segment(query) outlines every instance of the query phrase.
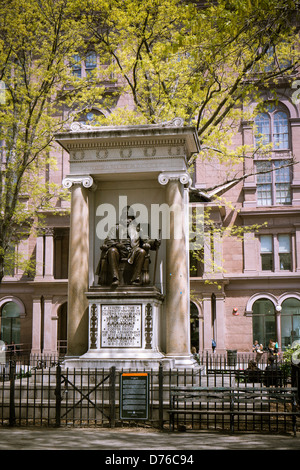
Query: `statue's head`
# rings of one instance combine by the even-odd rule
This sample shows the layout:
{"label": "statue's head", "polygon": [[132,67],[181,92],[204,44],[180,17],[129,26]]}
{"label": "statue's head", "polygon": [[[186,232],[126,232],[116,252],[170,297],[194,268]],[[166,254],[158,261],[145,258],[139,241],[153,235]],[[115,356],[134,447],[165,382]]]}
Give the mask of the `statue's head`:
{"label": "statue's head", "polygon": [[135,217],[133,209],[132,210],[131,206],[127,206],[123,208],[120,218],[120,222],[123,223],[127,222],[127,224],[130,224],[134,219],[135,221]]}

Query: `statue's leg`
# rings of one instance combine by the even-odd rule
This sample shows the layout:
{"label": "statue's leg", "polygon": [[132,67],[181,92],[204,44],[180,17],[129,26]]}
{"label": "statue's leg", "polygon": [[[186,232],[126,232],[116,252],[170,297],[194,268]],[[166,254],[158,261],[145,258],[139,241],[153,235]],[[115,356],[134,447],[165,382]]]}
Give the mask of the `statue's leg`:
{"label": "statue's leg", "polygon": [[131,283],[136,285],[140,285],[141,283],[141,273],[143,266],[146,254],[146,251],[141,248],[136,252],[133,265],[133,272],[131,280]]}
{"label": "statue's leg", "polygon": [[113,247],[108,250],[107,255],[108,264],[111,271],[112,277],[112,285],[116,286],[119,285],[119,276],[118,272],[119,260],[119,253],[117,249],[118,248]]}

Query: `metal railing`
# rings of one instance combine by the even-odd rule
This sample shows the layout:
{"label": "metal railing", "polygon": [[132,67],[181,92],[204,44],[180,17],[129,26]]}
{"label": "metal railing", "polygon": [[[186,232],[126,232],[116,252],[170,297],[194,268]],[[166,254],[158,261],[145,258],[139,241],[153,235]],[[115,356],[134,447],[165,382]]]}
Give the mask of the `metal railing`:
{"label": "metal railing", "polygon": [[[211,353],[207,352],[201,352],[193,356],[200,365],[204,366],[208,369],[216,370],[233,369],[231,368],[240,369],[246,369],[249,365],[250,361],[255,361],[259,368],[265,368],[267,365],[269,356],[268,352],[264,352],[258,361],[256,354],[251,352],[245,352],[229,351],[224,354]],[[273,355],[275,360],[278,364],[283,364],[283,358],[282,354]]]}
{"label": "metal railing", "polygon": [[[35,425],[40,426],[97,426],[112,427],[116,426],[145,425],[163,429],[169,429],[170,390],[176,387],[229,387],[235,390],[251,388],[268,389],[263,381],[253,383],[247,375],[242,376],[244,369],[232,366],[224,368],[219,361],[215,370],[208,361],[209,368],[203,365],[198,368],[182,370],[164,370],[161,364],[158,370],[145,371],[148,378],[149,392],[147,398],[148,417],[140,420],[121,418],[121,405],[120,401],[121,385],[121,375],[125,371],[116,371],[115,367],[108,370],[100,369],[65,369],[60,363],[41,358],[34,364],[25,364],[20,361],[12,361],[7,365],[2,366],[0,388],[0,425],[21,426]],[[262,420],[262,413],[258,417],[252,412],[251,416],[237,417],[236,430],[287,430],[288,420],[279,415],[280,404],[278,402],[277,413],[270,415],[271,408],[266,409],[269,413]],[[200,405],[210,410],[209,417],[202,413],[201,420],[192,413],[179,416],[176,424],[191,429],[227,430],[227,423],[211,411],[218,409],[217,405],[205,403]],[[272,391],[279,387],[298,387],[298,406],[300,402],[300,375],[297,366],[291,375],[284,373],[276,387],[272,385]],[[266,400],[264,407],[269,406]]]}

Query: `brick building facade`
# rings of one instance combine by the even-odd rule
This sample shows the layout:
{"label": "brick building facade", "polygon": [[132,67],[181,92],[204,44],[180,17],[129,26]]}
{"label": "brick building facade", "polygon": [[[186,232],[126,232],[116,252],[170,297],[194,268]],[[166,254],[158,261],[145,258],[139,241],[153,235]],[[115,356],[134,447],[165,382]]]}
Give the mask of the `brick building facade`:
{"label": "brick building facade", "polygon": [[[234,169],[235,175],[252,174],[248,177],[224,186],[224,182],[234,171],[219,160],[197,160],[192,187],[210,195],[209,202],[191,202],[209,207],[215,230],[205,230],[201,261],[191,261],[196,270],[191,271],[190,283],[191,295],[191,344],[201,351],[210,351],[213,337],[218,345],[216,351],[222,353],[229,349],[250,352],[254,339],[266,346],[270,339],[277,340],[282,350],[294,341],[300,340],[300,165],[300,125],[299,106],[292,101],[292,90],[285,87],[277,91],[278,101],[274,102],[266,95],[269,105],[265,112],[258,115],[255,122],[242,122],[235,138],[236,145],[246,144],[255,145],[255,128],[265,141],[274,143],[274,149],[266,155],[257,153],[254,159],[244,157]],[[0,289],[1,339],[10,343],[14,341],[23,349],[36,354],[53,354],[66,352],[67,326],[68,244],[69,228],[68,202],[59,201],[54,213],[45,213],[45,228],[23,241],[16,249],[15,256],[19,250],[36,259],[35,277],[28,277],[21,271],[7,272]],[[49,181],[61,182],[69,171],[69,155],[57,146],[54,154],[57,161],[57,168],[48,174]],[[260,227],[254,231],[248,228],[242,237],[230,236],[223,229],[231,226],[250,227],[255,224]],[[222,195],[232,205],[215,198]],[[118,106],[123,106],[126,97],[121,97]],[[209,189],[218,186],[213,196]],[[288,166],[293,158],[296,164]]]}

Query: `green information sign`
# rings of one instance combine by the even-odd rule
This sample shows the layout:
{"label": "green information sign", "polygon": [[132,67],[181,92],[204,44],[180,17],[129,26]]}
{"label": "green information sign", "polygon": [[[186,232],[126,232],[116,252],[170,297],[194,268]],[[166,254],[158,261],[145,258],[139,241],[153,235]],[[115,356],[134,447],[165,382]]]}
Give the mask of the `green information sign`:
{"label": "green information sign", "polygon": [[148,420],[149,400],[149,388],[148,373],[122,373],[120,377],[120,419],[144,420]]}

